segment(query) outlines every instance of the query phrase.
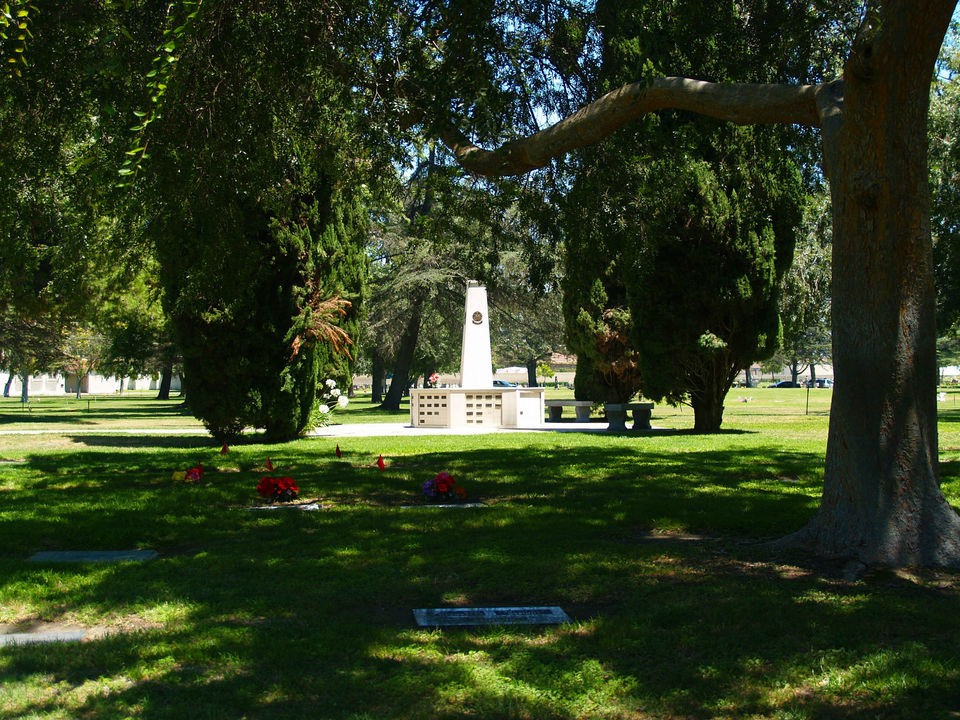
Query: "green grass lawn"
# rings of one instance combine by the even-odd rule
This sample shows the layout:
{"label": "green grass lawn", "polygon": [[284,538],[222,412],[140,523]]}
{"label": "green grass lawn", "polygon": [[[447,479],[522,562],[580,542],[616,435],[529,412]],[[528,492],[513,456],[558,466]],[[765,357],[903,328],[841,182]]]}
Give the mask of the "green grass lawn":
{"label": "green grass lawn", "polygon": [[[282,445],[238,444],[226,455],[175,402],[160,403],[147,397],[35,400],[29,412],[13,399],[0,403],[0,430],[47,430],[42,433],[0,435],[0,622],[21,628],[41,623],[92,628],[94,639],[82,643],[0,648],[0,717],[7,718],[935,718],[960,717],[960,575],[940,572],[872,572],[854,583],[843,579],[842,565],[768,550],[762,542],[800,528],[818,505],[830,392],[800,390],[732,390],[722,434],[694,435],[690,409],[657,407],[652,423],[672,430],[648,434],[510,433],[473,436],[310,438]],[[561,605],[575,621],[565,626],[431,630],[414,626],[413,607]],[[302,498],[320,500],[321,511],[249,509],[261,502],[254,490],[267,458],[300,483]],[[39,550],[154,548],[161,556],[152,562],[108,565],[37,565],[26,559]],[[945,493],[960,507],[960,395],[941,403],[941,458]],[[442,469],[451,472],[484,508],[443,509],[419,505],[419,485]],[[405,413],[384,415],[358,397],[337,422],[404,421]],[[175,482],[170,475],[201,460],[207,471],[199,486]],[[388,465],[382,473],[374,463],[381,453]]]}

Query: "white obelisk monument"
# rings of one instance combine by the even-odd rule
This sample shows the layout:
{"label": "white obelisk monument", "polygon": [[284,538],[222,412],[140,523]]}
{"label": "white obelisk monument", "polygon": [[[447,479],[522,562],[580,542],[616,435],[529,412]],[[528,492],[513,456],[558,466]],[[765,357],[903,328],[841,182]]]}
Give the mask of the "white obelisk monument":
{"label": "white obelisk monument", "polygon": [[471,389],[493,389],[493,372],[487,297],[486,288],[476,281],[468,281],[465,306],[465,319],[462,337],[460,387]]}
{"label": "white obelisk monument", "polygon": [[467,431],[480,431],[502,427],[517,428],[538,428],[544,423],[544,388],[494,387],[490,333],[486,288],[477,281],[469,281],[467,285],[464,327],[462,337],[460,387],[428,388],[415,388],[410,390],[411,426],[416,427],[461,428]]}

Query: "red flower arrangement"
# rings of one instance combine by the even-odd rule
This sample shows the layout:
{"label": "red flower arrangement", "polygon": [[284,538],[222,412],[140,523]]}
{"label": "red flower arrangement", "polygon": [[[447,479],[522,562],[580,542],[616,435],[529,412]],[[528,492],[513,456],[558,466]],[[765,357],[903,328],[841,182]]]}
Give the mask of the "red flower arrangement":
{"label": "red flower arrangement", "polygon": [[281,477],[263,476],[257,487],[257,492],[263,497],[278,502],[289,502],[298,498],[299,487],[291,477]]}
{"label": "red flower arrangement", "polygon": [[457,485],[455,479],[448,472],[440,472],[432,479],[425,482],[422,487],[423,493],[428,499],[435,500],[447,500],[462,501],[467,498],[467,491],[461,486]]}
{"label": "red flower arrangement", "polygon": [[199,483],[202,479],[204,473],[204,469],[202,463],[198,462],[197,466],[189,468],[185,473],[184,479],[186,482]]}

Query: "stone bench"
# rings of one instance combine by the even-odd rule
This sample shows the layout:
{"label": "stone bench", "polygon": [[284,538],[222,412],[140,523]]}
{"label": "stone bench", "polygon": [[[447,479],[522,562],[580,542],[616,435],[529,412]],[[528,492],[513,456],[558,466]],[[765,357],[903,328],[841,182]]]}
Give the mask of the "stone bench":
{"label": "stone bench", "polygon": [[604,406],[610,430],[621,431],[626,430],[626,418],[628,410],[632,415],[634,430],[651,430],[651,418],[654,402],[637,402],[635,403],[608,403]]}
{"label": "stone bench", "polygon": [[578,422],[589,422],[591,410],[595,403],[591,401],[571,400],[545,400],[544,405],[549,411],[549,420],[555,422],[561,420],[564,407],[574,407],[576,414],[576,418]]}

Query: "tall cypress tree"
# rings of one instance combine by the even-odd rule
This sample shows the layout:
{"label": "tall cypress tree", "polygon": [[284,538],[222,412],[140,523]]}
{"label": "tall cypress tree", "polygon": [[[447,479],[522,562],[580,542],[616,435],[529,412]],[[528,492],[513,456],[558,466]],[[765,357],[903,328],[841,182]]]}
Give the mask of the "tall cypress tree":
{"label": "tall cypress tree", "polygon": [[[271,36],[258,13],[239,13],[235,16],[213,13],[196,18],[170,82],[168,109],[151,130],[155,149],[144,182],[161,207],[150,227],[157,244],[167,305],[184,358],[184,386],[190,407],[218,439],[231,440],[247,425],[264,429],[269,440],[291,439],[307,428],[316,401],[318,382],[330,376],[342,384],[350,382],[350,366],[343,337],[357,329],[366,267],[362,177],[355,170],[357,148],[352,146],[349,89],[310,53],[309,45],[295,35]],[[331,343],[330,324],[340,326],[340,342]]]}
{"label": "tall cypress tree", "polygon": [[[268,440],[283,440],[298,436],[309,424],[319,382],[328,377],[343,385],[351,381],[349,356],[326,340],[317,328],[334,320],[346,335],[355,334],[361,307],[366,264],[364,251],[365,223],[359,200],[349,198],[326,173],[285,181],[302,183],[304,193],[280,206],[217,194],[186,200],[173,222],[167,217],[158,245],[168,306],[184,356],[184,385],[190,407],[218,439],[232,439],[246,426],[265,428]],[[344,315],[323,308],[330,298],[344,299]]]}
{"label": "tall cypress tree", "polygon": [[[776,129],[735,128],[679,112],[666,112],[621,131],[619,138],[583,152],[584,167],[574,192],[576,213],[568,241],[570,257],[593,255],[590,264],[574,263],[580,269],[607,264],[598,275],[606,288],[621,286],[621,303],[629,309],[629,326],[645,395],[654,399],[689,400],[694,408],[696,429],[716,430],[722,421],[723,399],[736,372],[751,361],[771,355],[779,338],[778,293],[780,278],[791,260],[793,234],[800,218],[801,182],[797,167],[783,156],[784,135]],[[683,75],[693,68],[713,80],[748,79],[751,72],[770,72],[769,63],[752,65],[756,52],[786,23],[803,24],[788,14],[785,21],[772,6],[748,17],[732,5],[721,7],[707,17],[687,3],[602,2],[597,5],[598,22],[604,33],[597,94],[618,86],[626,79],[655,74]]]}
{"label": "tall cypress tree", "polygon": [[[801,183],[795,167],[773,158],[774,144],[761,151],[762,140],[754,130],[723,129],[700,144],[674,149],[642,171],[648,186],[660,188],[659,193],[642,195],[639,202],[644,211],[643,240],[631,248],[627,279],[645,393],[652,398],[678,400],[685,393],[695,412],[695,430],[716,431],[722,422],[723,401],[738,371],[753,361],[771,356],[780,342],[779,296],[780,280],[791,262],[795,231],[800,219]],[[717,155],[709,150],[723,148]]]}
{"label": "tall cypress tree", "polygon": [[627,303],[626,287],[622,277],[621,259],[624,249],[616,247],[617,237],[611,233],[596,233],[590,240],[582,234],[567,244],[565,255],[565,277],[563,287],[563,307],[567,342],[570,349],[578,357],[574,385],[576,399],[609,402],[627,402],[640,388],[639,362],[632,338],[632,319]]}

